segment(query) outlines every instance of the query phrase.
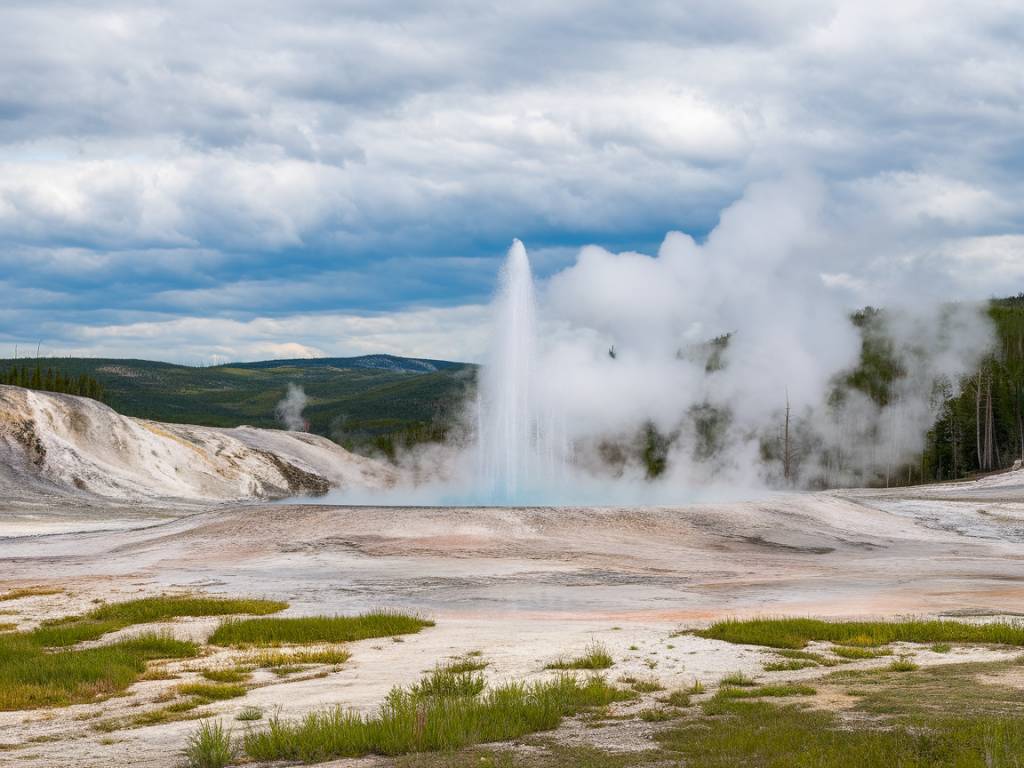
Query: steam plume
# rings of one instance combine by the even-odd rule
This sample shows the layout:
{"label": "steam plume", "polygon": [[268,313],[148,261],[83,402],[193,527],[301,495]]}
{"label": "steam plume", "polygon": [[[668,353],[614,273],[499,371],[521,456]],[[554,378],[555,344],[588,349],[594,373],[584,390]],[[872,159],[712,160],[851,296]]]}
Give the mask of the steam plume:
{"label": "steam plume", "polygon": [[307,403],[307,397],[302,387],[289,383],[285,397],[276,405],[275,412],[278,419],[289,431],[305,431],[305,422],[301,414]]}

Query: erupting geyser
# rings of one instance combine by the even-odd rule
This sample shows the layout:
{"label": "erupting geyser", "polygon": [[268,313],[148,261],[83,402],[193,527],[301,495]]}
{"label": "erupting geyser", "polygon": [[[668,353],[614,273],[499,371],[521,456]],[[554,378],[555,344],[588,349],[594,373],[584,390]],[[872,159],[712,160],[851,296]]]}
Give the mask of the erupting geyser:
{"label": "erupting geyser", "polygon": [[539,401],[536,359],[537,325],[534,286],[529,260],[524,245],[515,239],[501,274],[499,291],[494,304],[494,326],[489,358],[481,373],[478,415],[479,480],[483,495],[494,503],[522,502],[547,488],[557,479],[565,463],[565,440],[553,414],[545,412]]}

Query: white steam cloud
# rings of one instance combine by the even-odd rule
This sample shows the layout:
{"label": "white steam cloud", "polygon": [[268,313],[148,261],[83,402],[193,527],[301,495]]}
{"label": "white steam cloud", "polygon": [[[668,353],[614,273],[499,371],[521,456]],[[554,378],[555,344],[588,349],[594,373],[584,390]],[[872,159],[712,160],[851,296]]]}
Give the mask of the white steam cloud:
{"label": "white steam cloud", "polygon": [[304,431],[306,427],[302,412],[306,406],[308,399],[302,387],[289,383],[285,397],[275,406],[275,413],[278,420],[290,431]]}
{"label": "white steam cloud", "polygon": [[913,459],[938,412],[937,385],[950,393],[992,345],[992,328],[978,306],[923,304],[912,296],[871,319],[871,332],[882,338],[903,371],[884,407],[841,381],[859,363],[862,336],[850,319],[856,307],[846,289],[821,273],[837,235],[827,226],[827,190],[812,177],[752,185],[742,198],[724,211],[718,225],[702,244],[680,232],[669,233],[655,256],[585,247],[575,265],[554,276],[547,285],[542,312],[550,327],[539,367],[547,405],[563,415],[576,445],[591,448],[596,463],[610,438],[627,441],[648,424],[663,436],[667,473],[661,484],[677,488],[719,482],[750,486],[779,481],[783,461],[769,450],[783,430],[787,400],[791,406],[790,455],[800,467],[793,483],[832,485],[863,481]]}
{"label": "white steam cloud", "polygon": [[[849,262],[851,247],[865,247],[866,239],[849,240],[852,222],[832,219],[839,206],[816,178],[803,176],[753,185],[721,215],[719,223],[702,243],[681,232],[669,232],[655,255],[610,252],[594,245],[581,250],[575,263],[540,285],[538,308],[539,335],[532,384],[539,412],[558,414],[572,448],[574,471],[556,487],[532,490],[530,503],[670,503],[781,486],[808,487],[874,483],[914,462],[943,402],[992,347],[993,329],[981,306],[931,302],[897,288],[914,282],[905,271],[874,296],[886,311],[863,313],[858,329],[850,317],[872,297],[868,282],[829,267]],[[446,453],[434,446],[405,457],[419,480],[432,480],[391,500],[418,503],[472,502],[473,463],[473,440]],[[883,398],[871,398],[847,380],[860,361],[864,337],[875,340],[900,371]],[[885,250],[860,256],[865,263],[876,262]],[[652,455],[664,470],[650,476]],[[782,442],[789,407],[789,442]]]}

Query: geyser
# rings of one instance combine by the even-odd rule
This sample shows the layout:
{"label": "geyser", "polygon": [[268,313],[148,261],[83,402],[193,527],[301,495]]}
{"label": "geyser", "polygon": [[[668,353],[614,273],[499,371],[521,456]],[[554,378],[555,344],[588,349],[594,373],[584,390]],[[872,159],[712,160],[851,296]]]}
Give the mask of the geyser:
{"label": "geyser", "polygon": [[500,287],[494,303],[493,328],[489,358],[482,371],[477,405],[478,479],[481,496],[495,503],[522,502],[550,487],[564,471],[567,453],[564,432],[556,415],[541,407],[537,394],[537,323],[534,284],[526,248],[516,239],[510,249],[500,277]]}

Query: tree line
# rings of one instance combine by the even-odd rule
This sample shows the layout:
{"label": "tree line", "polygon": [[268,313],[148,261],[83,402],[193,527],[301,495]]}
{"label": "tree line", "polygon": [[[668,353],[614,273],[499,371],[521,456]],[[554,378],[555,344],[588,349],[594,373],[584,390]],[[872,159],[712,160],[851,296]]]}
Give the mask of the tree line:
{"label": "tree line", "polygon": [[61,371],[48,367],[44,372],[38,364],[33,367],[23,365],[10,367],[0,375],[0,383],[41,391],[82,396],[100,401],[104,400],[104,387],[93,377],[84,373],[77,376],[66,375]]}
{"label": "tree line", "polygon": [[1015,297],[991,301],[989,313],[996,330],[996,343],[976,370],[961,383],[959,396],[944,398],[939,417],[928,434],[922,462],[924,478],[939,480],[960,478],[972,473],[993,471],[1005,468],[1024,458],[1024,293]]}

